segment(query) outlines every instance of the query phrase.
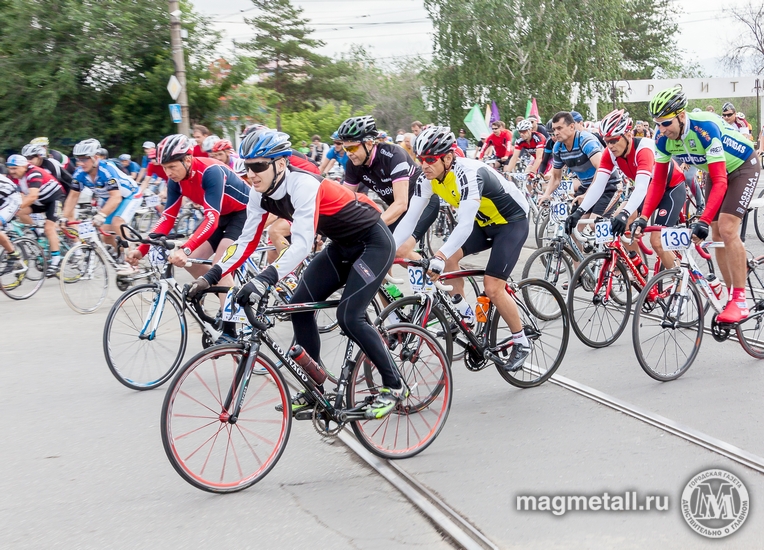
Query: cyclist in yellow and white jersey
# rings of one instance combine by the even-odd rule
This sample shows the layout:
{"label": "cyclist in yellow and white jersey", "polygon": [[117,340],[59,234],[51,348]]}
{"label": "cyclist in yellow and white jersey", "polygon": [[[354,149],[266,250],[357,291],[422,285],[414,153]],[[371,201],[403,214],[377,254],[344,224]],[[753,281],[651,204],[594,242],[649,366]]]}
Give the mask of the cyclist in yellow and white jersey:
{"label": "cyclist in yellow and white jersey", "polygon": [[[397,248],[410,237],[431,196],[435,194],[457,210],[458,223],[447,240],[430,261],[428,274],[433,281],[444,271],[459,270],[459,261],[463,256],[491,249],[484,280],[485,293],[495,304],[499,313],[512,330],[514,342],[510,356],[504,368],[512,372],[521,368],[530,351],[530,345],[524,333],[520,316],[516,305],[505,291],[506,282],[518,259],[529,230],[528,212],[529,205],[522,193],[494,169],[479,161],[456,156],[453,149],[456,139],[448,127],[434,126],[423,130],[416,140],[414,150],[422,165],[423,174],[418,180],[406,214],[393,232]],[[463,294],[463,279],[450,280],[454,287],[453,294]]]}

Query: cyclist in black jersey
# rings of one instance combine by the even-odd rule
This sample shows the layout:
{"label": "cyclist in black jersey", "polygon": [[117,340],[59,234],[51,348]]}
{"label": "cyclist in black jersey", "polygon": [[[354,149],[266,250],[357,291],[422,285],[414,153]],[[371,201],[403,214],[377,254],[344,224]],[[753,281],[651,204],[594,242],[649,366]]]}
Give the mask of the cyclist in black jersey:
{"label": "cyclist in black jersey", "polygon": [[54,160],[60,164],[63,168],[66,171],[71,175],[73,175],[76,169],[75,163],[70,158],[59,151],[55,150],[49,148],[49,139],[46,137],[38,137],[31,140],[30,145],[40,145],[46,150],[46,157]]}
{"label": "cyclist in black jersey", "polygon": [[22,148],[21,154],[33,165],[44,169],[57,179],[63,188],[65,195],[68,195],[71,187],[72,175],[56,160],[48,157],[45,148],[40,145],[28,144]]}
{"label": "cyclist in black jersey", "polygon": [[[348,118],[338,127],[337,136],[341,141],[350,161],[347,165],[344,178],[344,185],[357,192],[359,185],[364,185],[373,190],[388,207],[381,217],[391,231],[395,229],[407,210],[416,183],[421,174],[421,169],[400,146],[388,143],[376,143],[374,139],[379,136],[373,116],[362,116]],[[416,241],[422,238],[429,227],[437,217],[440,203],[434,196],[410,238],[397,253],[398,257],[419,258],[413,251]]]}

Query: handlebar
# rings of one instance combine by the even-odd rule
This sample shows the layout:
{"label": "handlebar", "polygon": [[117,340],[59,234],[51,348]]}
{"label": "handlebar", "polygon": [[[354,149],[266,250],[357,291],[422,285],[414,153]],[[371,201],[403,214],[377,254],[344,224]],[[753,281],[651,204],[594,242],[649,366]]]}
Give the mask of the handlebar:
{"label": "handlebar", "polygon": [[[146,244],[160,247],[169,250],[174,250],[179,244],[172,240],[167,240],[172,238],[177,239],[181,239],[185,236],[177,233],[173,234],[165,235],[157,233],[151,233],[148,238],[142,237],[140,233],[132,227],[126,224],[120,225],[120,231],[124,239],[130,242],[141,244]],[[127,233],[131,234],[129,237]]]}
{"label": "handlebar", "polygon": [[[393,263],[404,266],[422,267],[426,273],[429,268],[429,260],[423,258],[419,260],[402,259],[398,258]],[[436,280],[432,284],[438,289],[447,292],[453,291],[453,286],[443,284]],[[394,279],[388,274],[384,279],[394,284],[404,284],[406,281],[399,279]]]}

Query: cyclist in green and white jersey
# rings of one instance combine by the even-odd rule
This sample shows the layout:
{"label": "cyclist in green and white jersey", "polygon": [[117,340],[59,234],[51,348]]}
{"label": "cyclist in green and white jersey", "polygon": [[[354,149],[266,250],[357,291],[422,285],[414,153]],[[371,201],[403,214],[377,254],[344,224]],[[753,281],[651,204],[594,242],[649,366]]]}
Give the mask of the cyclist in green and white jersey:
{"label": "cyclist in green and white jersey", "polygon": [[714,241],[724,241],[725,247],[716,249],[716,258],[728,289],[730,298],[724,310],[717,318],[718,323],[737,323],[749,314],[745,295],[746,273],[746,251],[740,236],[740,225],[758,183],[761,167],[752,142],[738,132],[729,128],[718,115],[708,112],[686,112],[687,99],[680,85],[660,92],[650,101],[649,110],[660,131],[656,141],[656,162],[653,180],[664,186],[672,156],[682,162],[709,173],[711,184],[706,188],[707,201],[705,211],[692,226],[693,241],[706,240],[710,229]]}

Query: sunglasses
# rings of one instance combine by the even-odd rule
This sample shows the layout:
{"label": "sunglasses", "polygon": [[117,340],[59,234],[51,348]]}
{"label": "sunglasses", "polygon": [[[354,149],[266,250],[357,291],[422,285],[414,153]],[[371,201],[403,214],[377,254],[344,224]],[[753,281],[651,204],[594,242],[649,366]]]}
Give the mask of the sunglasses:
{"label": "sunglasses", "polygon": [[338,146],[342,145],[342,141],[336,141],[332,143],[336,146]]}
{"label": "sunglasses", "polygon": [[607,139],[605,139],[605,143],[609,145],[613,145],[618,143],[620,141],[621,137],[622,136],[618,136],[618,137]]}
{"label": "sunglasses", "polygon": [[672,125],[674,120],[675,120],[675,117],[665,121],[660,121],[654,120],[655,123],[662,127],[668,127]]}
{"label": "sunglasses", "polygon": [[435,156],[437,155],[427,155],[425,156],[417,156],[418,160],[423,163],[427,164],[431,164],[430,165],[435,163],[439,160],[443,158],[443,155]]}
{"label": "sunglasses", "polygon": [[91,159],[92,158],[88,156],[85,156],[81,157],[76,157],[76,162],[79,163],[84,163]]}
{"label": "sunglasses", "polygon": [[492,127],[492,130],[499,130],[499,127]]}
{"label": "sunglasses", "polygon": [[244,163],[247,170],[255,173],[261,173],[267,170],[275,161],[262,161],[258,162],[246,162]]}
{"label": "sunglasses", "polygon": [[343,145],[343,149],[347,152],[352,153],[356,152],[361,146],[360,142],[359,144],[351,145]]}
{"label": "sunglasses", "polygon": [[722,113],[724,117],[730,117],[735,116],[736,113],[734,112],[730,112],[728,113]]}

